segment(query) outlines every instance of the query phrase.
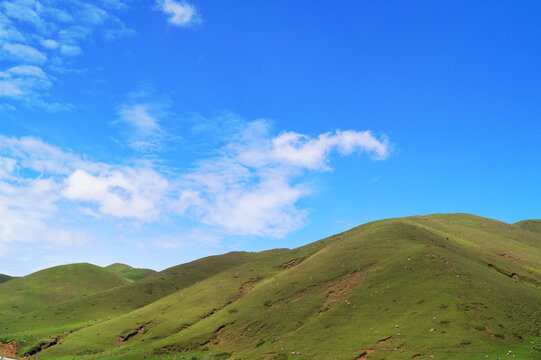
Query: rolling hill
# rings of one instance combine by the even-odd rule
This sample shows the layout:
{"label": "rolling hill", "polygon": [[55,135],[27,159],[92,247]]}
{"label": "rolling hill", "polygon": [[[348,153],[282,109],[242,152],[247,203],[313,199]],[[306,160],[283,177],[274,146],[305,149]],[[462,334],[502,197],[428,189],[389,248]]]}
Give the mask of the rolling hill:
{"label": "rolling hill", "polygon": [[1,317],[2,341],[17,345],[19,355],[39,353],[41,359],[105,358],[126,359],[367,359],[495,359],[509,356],[520,359],[541,359],[541,234],[520,224],[513,225],[468,214],[435,214],[372,222],[293,250],[280,249],[257,253],[232,253],[202,259],[165,270],[125,285],[48,306],[18,317],[8,324]]}
{"label": "rolling hill", "polygon": [[115,272],[127,279],[133,281],[140,280],[157,272],[155,270],[140,268],[134,268],[128,265],[119,263],[115,263],[106,267],[106,268]]}
{"label": "rolling hill", "polygon": [[26,313],[71,299],[89,295],[98,292],[126,284],[128,281],[114,272],[91,264],[84,263],[59,266],[43,270],[24,277],[16,278],[0,284],[0,319],[12,316],[19,316]]}
{"label": "rolling hill", "polygon": [[527,230],[541,234],[541,220],[526,220],[515,223],[515,225],[523,228]]}

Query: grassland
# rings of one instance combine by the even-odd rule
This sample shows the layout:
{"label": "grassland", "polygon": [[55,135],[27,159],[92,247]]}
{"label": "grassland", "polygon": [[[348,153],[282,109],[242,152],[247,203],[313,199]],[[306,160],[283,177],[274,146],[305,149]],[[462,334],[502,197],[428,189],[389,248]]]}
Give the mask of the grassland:
{"label": "grassland", "polygon": [[9,316],[17,316],[71,299],[80,297],[127,284],[128,280],[109,270],[90,264],[83,263],[59,266],[39,271],[28,276],[14,279],[0,284],[0,319]]}
{"label": "grassland", "polygon": [[238,252],[202,259],[156,273],[140,280],[51,304],[17,316],[0,317],[1,341],[16,343],[19,355],[35,351],[41,359],[317,359],[496,359],[500,358],[541,359],[541,234],[522,222],[514,225],[466,214],[437,214],[429,216],[389,219],[366,224],[297,249],[280,249],[257,253]]}
{"label": "grassland", "polygon": [[526,221],[521,221],[514,224],[527,230],[541,234],[541,220],[524,220]]}
{"label": "grassland", "polygon": [[108,269],[113,271],[117,273],[123,277],[131,281],[136,281],[145,278],[157,272],[151,269],[139,268],[134,268],[128,265],[119,263],[115,263],[105,267]]}
{"label": "grassland", "polygon": [[0,274],[0,284],[10,280],[14,278],[12,277],[4,274]]}

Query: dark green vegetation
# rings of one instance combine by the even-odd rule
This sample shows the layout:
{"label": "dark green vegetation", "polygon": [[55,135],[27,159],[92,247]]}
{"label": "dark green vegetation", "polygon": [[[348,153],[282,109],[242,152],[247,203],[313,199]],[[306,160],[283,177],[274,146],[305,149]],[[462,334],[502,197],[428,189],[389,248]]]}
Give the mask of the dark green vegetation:
{"label": "dark green vegetation", "polygon": [[[384,220],[367,224],[294,250],[280,249],[257,253],[236,252],[202,259],[165,270],[121,286],[110,284],[101,290],[89,291],[90,285],[81,283],[86,291],[72,289],[71,297],[65,295],[63,299],[26,303],[27,299],[18,297],[19,309],[0,314],[0,332],[3,343],[16,340],[18,354],[38,354],[41,359],[107,358],[126,359],[183,359],[475,359],[496,358],[541,359],[541,256],[541,234],[522,222],[514,225],[466,214],[437,215]],[[12,299],[5,287],[38,273],[0,285],[0,309]],[[33,288],[29,297],[42,299],[41,289]],[[98,268],[110,274],[118,275],[109,269]]]}
{"label": "dark green vegetation", "polygon": [[144,278],[157,272],[150,269],[138,268],[134,268],[128,265],[117,263],[107,266],[106,268],[115,272],[127,279],[133,281],[139,280]]}
{"label": "dark green vegetation", "polygon": [[3,283],[12,279],[14,278],[12,277],[4,274],[0,274],[0,283]]}

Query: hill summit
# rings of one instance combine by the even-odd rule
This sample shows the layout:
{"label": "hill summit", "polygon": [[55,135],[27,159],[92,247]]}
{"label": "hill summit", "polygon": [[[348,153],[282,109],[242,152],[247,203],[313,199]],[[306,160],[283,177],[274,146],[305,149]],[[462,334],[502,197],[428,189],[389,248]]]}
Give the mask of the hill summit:
{"label": "hill summit", "polygon": [[106,267],[106,268],[115,272],[127,279],[133,281],[139,280],[155,273],[155,270],[140,268],[134,268],[128,265],[119,263],[115,263]]}

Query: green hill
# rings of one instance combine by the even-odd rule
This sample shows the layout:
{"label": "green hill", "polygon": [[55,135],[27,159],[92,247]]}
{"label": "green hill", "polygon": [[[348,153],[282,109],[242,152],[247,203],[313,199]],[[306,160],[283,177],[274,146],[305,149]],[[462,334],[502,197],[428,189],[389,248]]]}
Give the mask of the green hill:
{"label": "green hill", "polygon": [[0,284],[8,281],[14,278],[12,277],[4,274],[0,274]]}
{"label": "green hill", "polygon": [[[42,359],[104,358],[127,359],[325,359],[492,359],[512,357],[519,359],[541,359],[541,235],[518,226],[467,214],[435,214],[373,222],[294,250],[281,249],[259,253],[234,253],[204,259],[169,269],[128,285],[52,306],[47,311],[57,315],[46,318],[43,311],[26,314],[4,333],[4,341],[17,339],[20,355],[34,348]],[[89,311],[97,305],[106,316],[103,320],[88,322]],[[138,301],[146,291],[150,301]],[[78,317],[79,324],[71,322],[73,316]]]}
{"label": "green hill", "polygon": [[106,268],[115,272],[127,279],[132,281],[136,281],[145,278],[157,272],[154,270],[142,268],[134,268],[128,265],[123,264],[119,263],[115,263],[106,267]]}
{"label": "green hill", "polygon": [[[157,300],[230,268],[250,261],[258,256],[256,253],[234,252],[228,254],[204,258],[185,264],[173,267],[122,287],[118,287],[60,303],[19,316],[14,322],[9,318],[2,319],[0,312],[0,328],[4,328],[6,332],[26,335],[26,329],[35,329],[33,339],[26,339],[26,347],[30,347],[34,341],[41,341],[41,337],[47,338],[51,335],[59,334],[80,327],[87,326],[89,322],[98,322],[118,316],[143,307]],[[1,326],[4,322],[8,326]],[[102,268],[105,272],[110,270]],[[39,329],[47,329],[43,331]]]}
{"label": "green hill", "polygon": [[541,234],[541,220],[526,220],[515,223],[515,225],[523,228],[527,230]]}
{"label": "green hill", "polygon": [[113,272],[94,265],[84,263],[59,266],[40,271],[24,277],[17,278],[0,284],[0,321],[11,316],[19,316],[26,313],[71,299],[92,294],[101,291],[126,284],[128,281],[117,274]]}

